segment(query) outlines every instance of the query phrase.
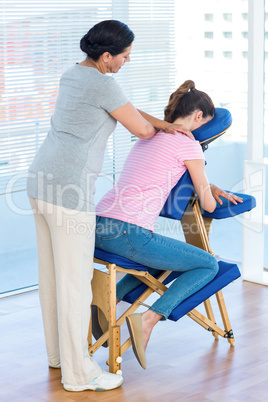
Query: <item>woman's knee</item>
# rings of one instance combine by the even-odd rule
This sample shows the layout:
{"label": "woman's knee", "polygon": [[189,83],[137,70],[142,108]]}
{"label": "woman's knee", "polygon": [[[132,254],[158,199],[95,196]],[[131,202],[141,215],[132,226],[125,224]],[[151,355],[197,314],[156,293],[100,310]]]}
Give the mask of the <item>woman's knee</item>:
{"label": "woman's knee", "polygon": [[217,275],[219,268],[218,262],[216,258],[213,255],[209,254],[209,260],[210,262],[209,267],[213,276],[215,277]]}

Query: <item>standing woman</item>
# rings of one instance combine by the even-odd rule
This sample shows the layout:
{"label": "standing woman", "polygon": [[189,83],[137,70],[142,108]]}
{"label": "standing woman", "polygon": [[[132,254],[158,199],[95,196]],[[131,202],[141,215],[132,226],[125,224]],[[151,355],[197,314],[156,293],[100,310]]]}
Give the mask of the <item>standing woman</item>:
{"label": "standing woman", "polygon": [[94,202],[95,182],[102,167],[107,139],[119,121],[133,134],[140,138],[151,138],[159,128],[172,133],[178,127],[138,111],[128,100],[115,79],[105,73],[117,73],[124,64],[129,61],[134,34],[125,24],[115,20],[98,22],[81,40],[80,45],[82,51],[87,55],[85,60],[76,64],[64,72],[60,80],[59,90],[54,112],[51,121],[51,127],[29,170],[27,189],[35,219],[38,252],[39,290],[49,367],[61,368],[63,387],[69,391],[98,390],[109,390],[122,385],[123,379],[120,375],[104,372],[89,354],[87,341],[92,297],[91,282],[93,271],[93,258],[95,242],[95,213]]}

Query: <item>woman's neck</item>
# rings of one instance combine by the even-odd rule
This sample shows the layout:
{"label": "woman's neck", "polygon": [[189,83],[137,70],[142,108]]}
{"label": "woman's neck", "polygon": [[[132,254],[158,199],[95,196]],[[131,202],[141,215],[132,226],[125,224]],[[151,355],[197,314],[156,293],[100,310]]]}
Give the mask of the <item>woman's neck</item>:
{"label": "woman's neck", "polygon": [[107,72],[104,64],[98,61],[95,61],[89,58],[86,58],[85,60],[79,63],[79,65],[81,65],[89,67],[96,68],[100,73],[105,74]]}
{"label": "woman's neck", "polygon": [[187,116],[185,117],[180,117],[175,120],[172,124],[180,124],[184,126],[184,128],[190,131],[192,130],[192,126],[193,124],[192,120],[192,116]]}

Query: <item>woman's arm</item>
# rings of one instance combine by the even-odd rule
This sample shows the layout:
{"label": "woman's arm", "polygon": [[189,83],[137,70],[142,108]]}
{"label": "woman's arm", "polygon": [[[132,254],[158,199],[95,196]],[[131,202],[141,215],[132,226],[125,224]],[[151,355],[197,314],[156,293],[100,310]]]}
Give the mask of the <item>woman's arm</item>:
{"label": "woman's arm", "polygon": [[157,131],[162,130],[168,133],[174,134],[178,131],[182,132],[190,138],[194,139],[193,134],[188,130],[183,127],[183,125],[177,124],[172,124],[162,120],[156,118],[146,113],[136,109],[130,102],[125,105],[109,113],[113,117],[123,125],[129,131],[136,136],[143,139],[147,139],[152,137]]}
{"label": "woman's arm", "polygon": [[138,111],[143,117],[145,119],[153,125],[157,131],[161,130],[167,132],[165,133],[170,133],[174,134],[179,131],[186,135],[190,138],[194,140],[195,140],[193,134],[182,125],[180,124],[174,124],[161,120],[150,115],[138,109],[137,108]]}
{"label": "woman's arm", "polygon": [[132,104],[129,101],[127,104],[117,109],[109,114],[118,121],[129,131],[136,136],[143,139],[147,139],[152,137],[156,134],[156,130],[152,124],[142,117],[142,116]]}
{"label": "woman's arm", "polygon": [[189,172],[194,186],[199,198],[202,208],[211,213],[215,210],[216,206],[216,201],[212,194],[211,189],[205,171],[205,161],[202,159],[195,159],[193,160],[185,160],[184,163],[187,168]]}
{"label": "woman's arm", "polygon": [[198,195],[202,208],[211,213],[215,210],[216,206],[216,200],[222,206],[222,201],[219,197],[225,198],[237,205],[237,202],[242,203],[243,199],[231,193],[229,193],[219,188],[213,184],[209,184],[205,171],[205,161],[201,159],[197,159],[193,160],[185,160],[184,163],[189,171],[192,180],[196,191]]}

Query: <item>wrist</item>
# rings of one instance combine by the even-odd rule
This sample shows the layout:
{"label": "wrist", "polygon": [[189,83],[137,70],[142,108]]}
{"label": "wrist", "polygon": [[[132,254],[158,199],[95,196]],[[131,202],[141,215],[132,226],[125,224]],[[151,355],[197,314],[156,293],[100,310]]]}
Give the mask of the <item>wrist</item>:
{"label": "wrist", "polygon": [[166,132],[171,125],[171,124],[163,120],[159,120],[159,126],[157,127],[158,129]]}

